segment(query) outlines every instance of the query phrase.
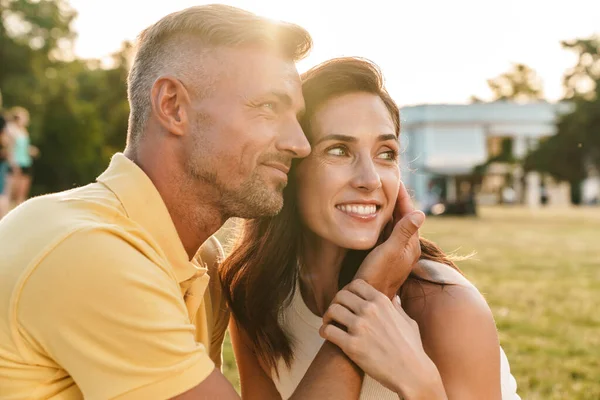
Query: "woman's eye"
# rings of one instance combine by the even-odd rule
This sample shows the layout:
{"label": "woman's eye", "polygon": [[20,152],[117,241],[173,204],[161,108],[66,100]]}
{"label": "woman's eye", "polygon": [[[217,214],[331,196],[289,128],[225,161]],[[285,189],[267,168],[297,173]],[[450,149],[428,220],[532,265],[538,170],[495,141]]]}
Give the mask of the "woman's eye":
{"label": "woman's eye", "polygon": [[347,155],[347,151],[345,148],[341,147],[333,147],[335,148],[330,148],[327,152],[328,154],[336,156],[343,156]]}
{"label": "woman's eye", "polygon": [[265,102],[260,105],[262,108],[271,109],[271,110],[275,109],[275,103],[271,102]]}
{"label": "woman's eye", "polygon": [[378,154],[378,158],[386,160],[395,161],[397,158],[397,154],[395,151],[391,150]]}

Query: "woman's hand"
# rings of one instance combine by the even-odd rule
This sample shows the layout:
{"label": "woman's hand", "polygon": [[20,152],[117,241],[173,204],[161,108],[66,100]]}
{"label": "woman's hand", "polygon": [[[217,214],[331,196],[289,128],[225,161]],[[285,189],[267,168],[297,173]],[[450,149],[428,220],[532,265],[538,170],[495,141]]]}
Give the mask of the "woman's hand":
{"label": "woman's hand", "polygon": [[[418,326],[404,311],[397,296],[391,300],[364,281],[355,279],[345,288],[338,292],[323,318],[323,324],[320,331],[322,337],[340,347],[349,358],[353,361],[367,374],[388,388],[408,400],[417,399],[447,399],[438,370],[424,351]],[[347,331],[333,324],[334,322],[347,328]]]}
{"label": "woman's hand", "polygon": [[35,158],[39,157],[40,153],[40,149],[35,146],[30,146],[29,149],[29,153],[31,157]]}

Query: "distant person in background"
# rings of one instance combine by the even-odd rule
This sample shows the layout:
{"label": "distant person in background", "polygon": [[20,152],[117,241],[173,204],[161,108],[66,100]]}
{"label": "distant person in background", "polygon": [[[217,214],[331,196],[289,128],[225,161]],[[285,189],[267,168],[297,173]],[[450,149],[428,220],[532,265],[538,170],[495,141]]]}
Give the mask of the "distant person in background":
{"label": "distant person in background", "polygon": [[9,202],[6,190],[6,181],[8,169],[8,145],[7,122],[0,108],[0,219],[8,212]]}
{"label": "distant person in background", "polygon": [[32,180],[32,175],[33,159],[39,155],[39,151],[37,147],[31,145],[30,137],[27,128],[29,124],[29,113],[25,108],[19,107],[14,107],[9,112],[8,132],[9,144],[9,181],[7,187],[9,201],[13,199],[16,207],[28,198]]}
{"label": "distant person in background", "polygon": [[516,191],[510,186],[505,186],[502,190],[502,200],[504,204],[514,204],[516,201]]}
{"label": "distant person in background", "polygon": [[544,182],[542,182],[540,188],[540,201],[543,206],[546,206],[548,203],[549,198],[548,191],[548,190]]}
{"label": "distant person in background", "polygon": [[435,180],[430,180],[428,186],[428,192],[427,192],[423,211],[428,215],[436,214],[433,211],[436,205],[442,203],[442,190],[439,184],[437,184]]}

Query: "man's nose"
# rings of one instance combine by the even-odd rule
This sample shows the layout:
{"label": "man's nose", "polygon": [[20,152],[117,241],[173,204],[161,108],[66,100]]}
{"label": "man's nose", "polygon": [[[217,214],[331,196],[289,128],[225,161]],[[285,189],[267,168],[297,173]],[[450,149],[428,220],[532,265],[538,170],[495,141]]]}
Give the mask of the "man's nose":
{"label": "man's nose", "polygon": [[290,154],[296,158],[303,158],[309,155],[311,150],[310,144],[303,131],[299,123],[296,122],[289,125],[284,131],[277,143],[277,149]]}

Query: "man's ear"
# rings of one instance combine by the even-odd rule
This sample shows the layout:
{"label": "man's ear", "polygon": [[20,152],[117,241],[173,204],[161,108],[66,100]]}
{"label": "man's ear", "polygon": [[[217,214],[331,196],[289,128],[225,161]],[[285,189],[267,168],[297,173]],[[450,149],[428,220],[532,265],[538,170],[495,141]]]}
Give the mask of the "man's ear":
{"label": "man's ear", "polygon": [[190,100],[188,91],[180,80],[171,76],[162,76],[157,79],[152,87],[151,94],[151,98],[153,115],[163,128],[172,134],[176,135],[183,136],[187,130],[187,126],[189,122],[187,111]]}

